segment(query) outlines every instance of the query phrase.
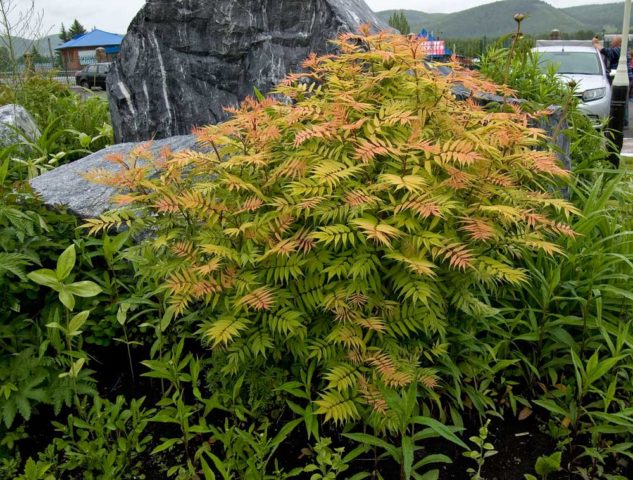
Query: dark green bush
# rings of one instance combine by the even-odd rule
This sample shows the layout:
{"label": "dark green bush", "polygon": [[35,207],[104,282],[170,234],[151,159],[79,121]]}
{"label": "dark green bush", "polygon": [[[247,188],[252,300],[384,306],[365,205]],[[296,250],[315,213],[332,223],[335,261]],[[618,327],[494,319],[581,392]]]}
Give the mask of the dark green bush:
{"label": "dark green bush", "polygon": [[[0,85],[0,105],[15,103],[22,105],[32,114],[44,138],[39,141],[24,139],[38,156],[44,156],[48,162],[54,155],[59,157],[58,164],[64,163],[101,149],[114,142],[107,99],[92,95],[84,99],[68,87],[50,78],[39,76],[32,76],[15,85]],[[13,156],[24,157],[17,154]]]}

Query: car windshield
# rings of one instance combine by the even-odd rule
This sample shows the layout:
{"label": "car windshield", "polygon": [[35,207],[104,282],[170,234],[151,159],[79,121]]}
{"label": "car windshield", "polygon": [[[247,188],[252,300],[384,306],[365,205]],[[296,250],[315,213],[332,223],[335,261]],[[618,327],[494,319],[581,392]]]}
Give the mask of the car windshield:
{"label": "car windshield", "polygon": [[558,74],[574,74],[599,75],[602,73],[597,53],[587,52],[539,52],[539,66],[545,71],[550,65],[554,65]]}

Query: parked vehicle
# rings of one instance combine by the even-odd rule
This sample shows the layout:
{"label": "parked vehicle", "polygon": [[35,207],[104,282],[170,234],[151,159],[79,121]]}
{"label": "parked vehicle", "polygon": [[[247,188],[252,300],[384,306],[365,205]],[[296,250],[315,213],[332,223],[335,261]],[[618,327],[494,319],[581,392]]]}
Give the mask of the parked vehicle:
{"label": "parked vehicle", "polygon": [[88,89],[95,87],[100,87],[106,90],[106,80],[111,64],[112,63],[98,63],[84,67],[81,71],[76,72],[75,76],[76,78],[76,84]]}
{"label": "parked vehicle", "polygon": [[539,40],[533,50],[539,54],[539,63],[543,69],[547,69],[554,65],[561,80],[568,83],[574,82],[577,96],[580,100],[579,109],[591,119],[595,124],[599,124],[609,117],[611,98],[611,86],[608,77],[609,73],[606,68],[604,61],[598,50],[588,41]]}

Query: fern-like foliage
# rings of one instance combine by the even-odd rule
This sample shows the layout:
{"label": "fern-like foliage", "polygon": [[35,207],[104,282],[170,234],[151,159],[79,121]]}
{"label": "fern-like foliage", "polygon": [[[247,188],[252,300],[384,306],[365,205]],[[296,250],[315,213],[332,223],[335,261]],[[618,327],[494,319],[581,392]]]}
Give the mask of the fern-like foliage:
{"label": "fern-like foliage", "polygon": [[199,335],[212,348],[227,350],[227,373],[237,373],[245,363],[274,358],[300,363],[315,361],[321,366],[322,386],[317,410],[337,423],[357,417],[361,405],[384,413],[388,408],[381,392],[415,383],[432,390],[439,382],[429,352],[440,345],[448,324],[465,315],[495,314],[482,293],[527,281],[526,273],[517,265],[517,258],[537,252],[561,253],[556,238],[574,233],[565,222],[576,210],[557,195],[559,180],[567,175],[546,145],[543,131],[529,127],[528,116],[518,109],[498,114],[454,97],[453,90],[459,83],[479,92],[512,93],[454,64],[452,75],[440,76],[426,61],[419,41],[385,33],[377,35],[345,34],[338,39],[339,56],[311,57],[305,62],[306,73],[289,75],[275,90],[276,99],[247,99],[228,122],[199,129],[196,134],[209,153],[185,152],[153,159],[136,152],[119,173],[97,172],[98,180],[123,191],[118,199],[127,209],[86,223],[91,232],[136,223],[152,233],[140,250],[150,246],[159,262],[144,269],[152,277],[160,267],[164,288],[178,313],[205,311]]}

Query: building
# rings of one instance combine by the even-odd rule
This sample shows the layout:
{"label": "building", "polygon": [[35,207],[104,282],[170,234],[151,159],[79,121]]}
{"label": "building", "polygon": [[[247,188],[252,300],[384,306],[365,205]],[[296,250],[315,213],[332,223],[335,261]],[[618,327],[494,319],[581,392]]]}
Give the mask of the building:
{"label": "building", "polygon": [[95,29],[85,34],[75,38],[55,48],[61,55],[63,68],[66,70],[81,70],[84,66],[97,63],[97,48],[104,48],[106,56],[105,62],[114,60],[120,51],[121,43],[124,36]]}

